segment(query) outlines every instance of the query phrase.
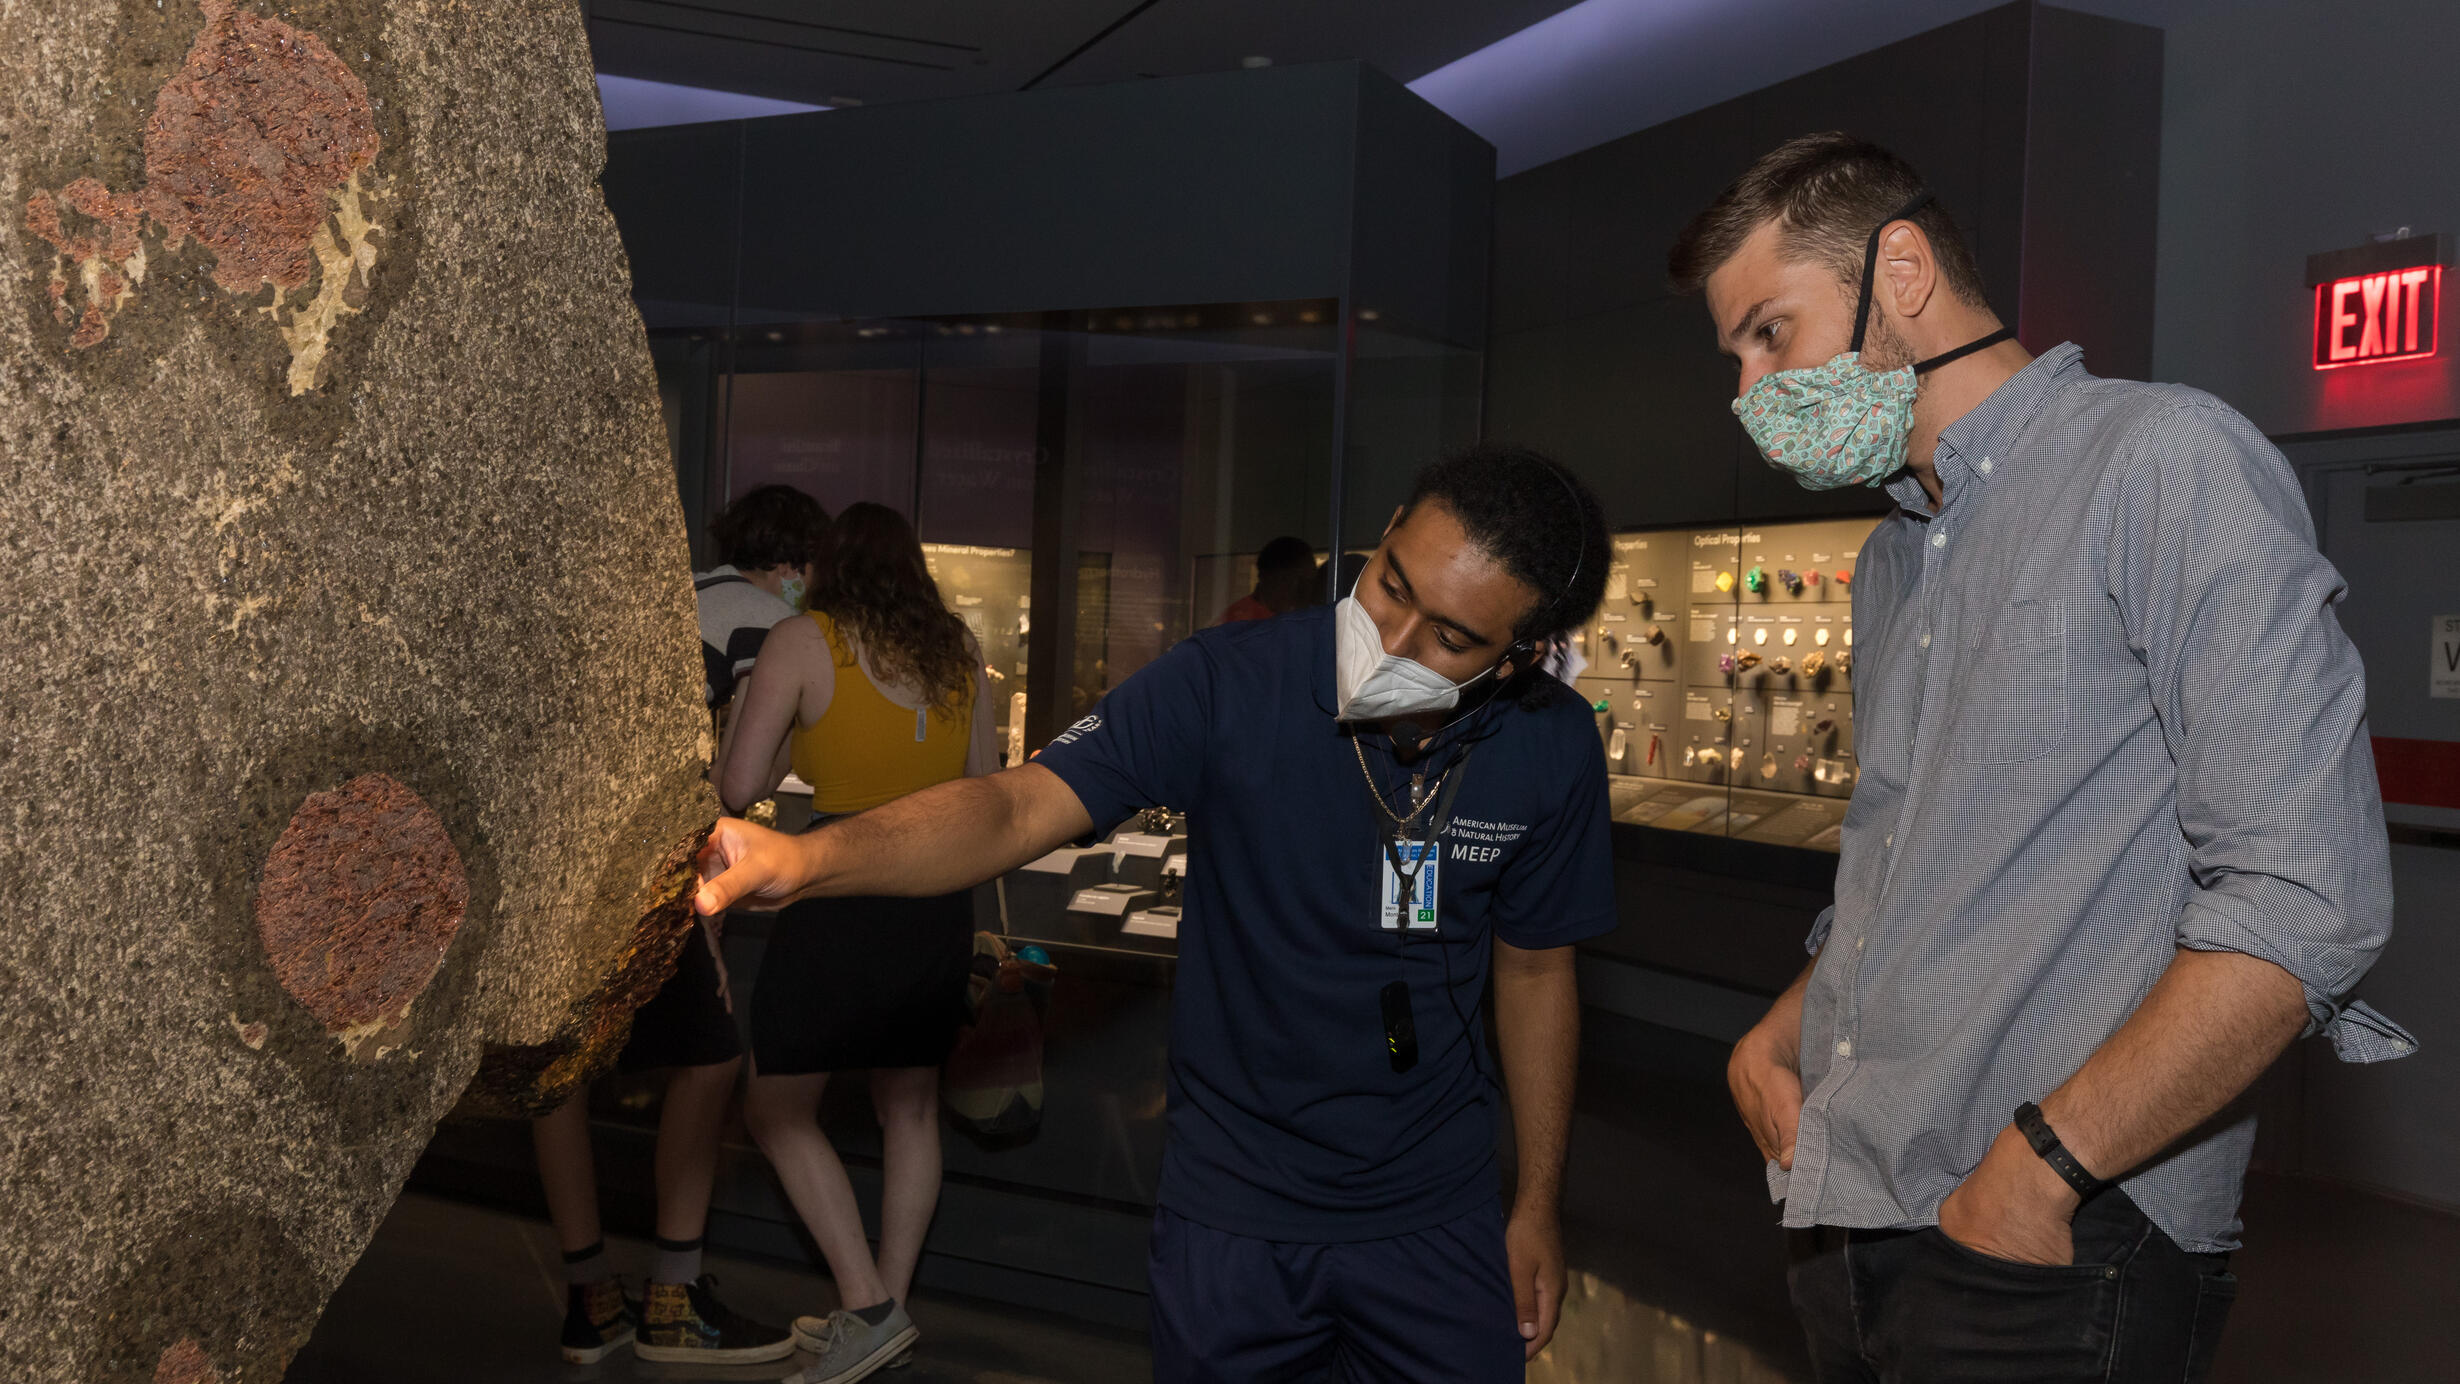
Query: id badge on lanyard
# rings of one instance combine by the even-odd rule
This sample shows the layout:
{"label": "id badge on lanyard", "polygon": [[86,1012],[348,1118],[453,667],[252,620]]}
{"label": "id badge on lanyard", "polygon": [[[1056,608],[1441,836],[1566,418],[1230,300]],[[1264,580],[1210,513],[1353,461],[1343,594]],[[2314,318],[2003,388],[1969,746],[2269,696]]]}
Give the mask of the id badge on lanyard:
{"label": "id badge on lanyard", "polygon": [[1438,930],[1440,841],[1403,839],[1389,844],[1379,843],[1379,862],[1382,878],[1380,925],[1383,930]]}

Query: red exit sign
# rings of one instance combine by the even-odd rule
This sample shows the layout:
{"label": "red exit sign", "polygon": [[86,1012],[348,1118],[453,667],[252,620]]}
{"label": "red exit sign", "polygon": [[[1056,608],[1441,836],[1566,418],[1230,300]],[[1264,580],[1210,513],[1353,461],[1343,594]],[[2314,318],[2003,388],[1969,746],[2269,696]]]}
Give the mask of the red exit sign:
{"label": "red exit sign", "polygon": [[2421,358],[2436,354],[2442,268],[2453,259],[2451,236],[2438,234],[2406,237],[2309,257],[2307,278],[2314,291],[2313,367],[2320,370]]}

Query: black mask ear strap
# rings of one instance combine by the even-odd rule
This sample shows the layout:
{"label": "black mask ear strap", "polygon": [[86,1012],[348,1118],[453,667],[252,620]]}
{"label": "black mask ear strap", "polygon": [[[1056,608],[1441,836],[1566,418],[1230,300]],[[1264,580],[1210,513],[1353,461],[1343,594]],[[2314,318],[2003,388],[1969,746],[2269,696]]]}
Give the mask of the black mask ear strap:
{"label": "black mask ear strap", "polygon": [[1909,217],[1933,201],[1932,194],[1925,189],[1915,195],[1873,229],[1867,241],[1865,263],[1855,318],[1851,350],[1858,355],[1863,349],[1875,283],[1876,257],[1882,235],[1888,226]]}
{"label": "black mask ear strap", "polygon": [[1912,368],[1917,375],[1925,373],[2007,340],[2013,339],[2017,333],[2013,327],[2002,327],[2001,329],[1924,361],[1917,362]]}

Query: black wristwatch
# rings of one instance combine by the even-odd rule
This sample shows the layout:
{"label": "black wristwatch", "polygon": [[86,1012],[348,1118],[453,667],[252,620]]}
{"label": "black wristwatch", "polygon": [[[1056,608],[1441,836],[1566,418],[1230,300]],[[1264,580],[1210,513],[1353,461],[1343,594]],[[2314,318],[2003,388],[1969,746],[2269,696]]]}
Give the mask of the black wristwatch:
{"label": "black wristwatch", "polygon": [[2112,1184],[2093,1175],[2065,1146],[2047,1123],[2038,1105],[2028,1102],[2017,1107],[2013,1123],[2035,1152],[2084,1200],[2089,1200]]}

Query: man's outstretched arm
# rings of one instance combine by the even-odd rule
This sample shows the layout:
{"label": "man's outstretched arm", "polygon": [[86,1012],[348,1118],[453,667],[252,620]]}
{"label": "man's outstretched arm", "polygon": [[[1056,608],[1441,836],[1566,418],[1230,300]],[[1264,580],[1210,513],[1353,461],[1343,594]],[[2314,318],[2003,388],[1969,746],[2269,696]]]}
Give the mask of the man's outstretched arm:
{"label": "man's outstretched arm", "polygon": [[804,897],[870,895],[919,897],[955,892],[1003,874],[1090,832],[1093,821],[1074,791],[1051,771],[1031,763],[988,776],[951,780],[801,836],[787,836],[731,818],[720,821],[697,861],[702,879],[695,900],[696,912],[712,916],[732,906],[775,908]]}

